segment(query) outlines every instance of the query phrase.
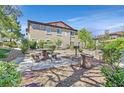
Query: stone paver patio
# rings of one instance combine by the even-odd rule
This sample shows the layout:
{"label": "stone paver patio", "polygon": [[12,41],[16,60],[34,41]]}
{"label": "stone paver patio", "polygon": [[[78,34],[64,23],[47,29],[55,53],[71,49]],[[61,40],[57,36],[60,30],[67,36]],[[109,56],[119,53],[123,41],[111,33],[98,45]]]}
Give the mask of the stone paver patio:
{"label": "stone paver patio", "polygon": [[21,86],[30,86],[32,85],[36,87],[38,86],[47,87],[99,87],[103,86],[104,81],[105,83],[105,78],[101,75],[100,70],[102,63],[97,61],[97,60],[94,59],[93,66],[92,68],[88,69],[81,68],[79,65],[71,66],[73,65],[69,66],[62,66],[58,68],[54,68],[46,70],[36,71],[28,71],[23,74],[22,83],[21,81]]}
{"label": "stone paver patio", "polygon": [[[101,75],[100,71],[101,67],[103,64],[100,60],[96,60],[100,58],[98,57],[100,56],[96,55],[94,51],[83,51],[86,53],[94,56],[94,59],[92,63],[92,68],[88,69],[82,68],[80,65],[81,59],[77,61],[73,60],[72,60],[69,58],[62,58],[62,60],[54,60],[53,63],[50,59],[44,60],[46,61],[34,62],[34,60],[29,55],[29,54],[22,57],[19,57],[14,60],[18,65],[17,70],[21,72],[22,72],[22,78],[21,85],[19,86],[26,87],[99,87],[103,86],[104,81],[105,83],[105,78]],[[74,55],[74,51],[70,50],[65,50],[67,51],[60,50],[61,54],[65,55],[66,56]]]}

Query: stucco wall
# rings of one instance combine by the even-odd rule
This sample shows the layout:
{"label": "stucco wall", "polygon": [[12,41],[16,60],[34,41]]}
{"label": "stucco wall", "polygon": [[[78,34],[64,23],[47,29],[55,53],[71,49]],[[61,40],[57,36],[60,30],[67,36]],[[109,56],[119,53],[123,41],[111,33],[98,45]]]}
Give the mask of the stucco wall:
{"label": "stucco wall", "polygon": [[51,33],[48,34],[47,31],[43,30],[36,30],[32,29],[31,24],[29,27],[29,39],[40,40],[47,40],[56,41],[58,39],[62,40],[62,47],[67,47],[67,45],[70,45],[70,40],[76,43],[80,41],[79,40],[76,35],[75,37],[74,35],[74,37],[70,39],[70,33],[69,35],[70,31],[71,30],[63,29],[62,30],[62,34],[60,35],[57,34],[56,29],[55,27],[51,27]]}

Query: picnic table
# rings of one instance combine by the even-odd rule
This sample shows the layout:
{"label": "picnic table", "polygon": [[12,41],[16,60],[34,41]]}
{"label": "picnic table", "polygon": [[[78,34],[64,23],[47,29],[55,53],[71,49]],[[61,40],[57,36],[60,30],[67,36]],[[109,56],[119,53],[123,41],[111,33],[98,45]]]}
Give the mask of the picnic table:
{"label": "picnic table", "polygon": [[44,60],[51,59],[51,62],[54,58],[56,60],[60,59],[59,54],[61,53],[55,52],[53,53],[51,49],[45,48],[43,49],[39,49],[41,50],[36,51],[33,53],[31,55],[36,62],[41,62],[39,61]]}

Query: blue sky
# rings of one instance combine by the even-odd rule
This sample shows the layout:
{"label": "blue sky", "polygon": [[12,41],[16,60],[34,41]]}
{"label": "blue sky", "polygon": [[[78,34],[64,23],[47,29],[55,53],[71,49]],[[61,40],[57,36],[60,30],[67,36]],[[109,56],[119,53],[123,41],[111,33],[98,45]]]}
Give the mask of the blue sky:
{"label": "blue sky", "polygon": [[25,30],[27,26],[27,21],[28,19],[41,22],[61,21],[63,21],[71,26],[76,29],[86,28],[88,30],[94,34],[92,35],[98,35],[103,34],[105,30],[110,30],[110,32],[119,31],[124,29],[124,6],[97,6],[99,5],[93,6],[89,6],[83,5],[81,6],[77,5],[71,6],[73,5],[63,6],[53,6],[55,5],[47,6],[42,6],[44,5],[39,6],[35,5],[35,6],[28,5],[26,6],[20,6],[20,8],[23,14],[24,15],[20,18],[19,19],[21,23],[22,27],[22,32],[25,33]]}

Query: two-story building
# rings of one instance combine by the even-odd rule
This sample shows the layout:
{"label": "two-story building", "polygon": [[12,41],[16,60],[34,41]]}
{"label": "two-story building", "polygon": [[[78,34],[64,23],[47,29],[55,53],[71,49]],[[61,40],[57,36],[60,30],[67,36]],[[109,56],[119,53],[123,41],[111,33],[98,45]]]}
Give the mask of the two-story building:
{"label": "two-story building", "polygon": [[44,41],[50,40],[54,42],[55,41],[58,39],[60,39],[62,42],[62,46],[60,46],[64,48],[67,47],[69,45],[80,45],[80,42],[77,35],[77,30],[73,28],[65,23],[61,21],[53,22],[46,23],[34,21],[28,20],[28,25],[27,32],[28,38],[31,40],[35,40],[37,41],[42,40],[46,40]]}

